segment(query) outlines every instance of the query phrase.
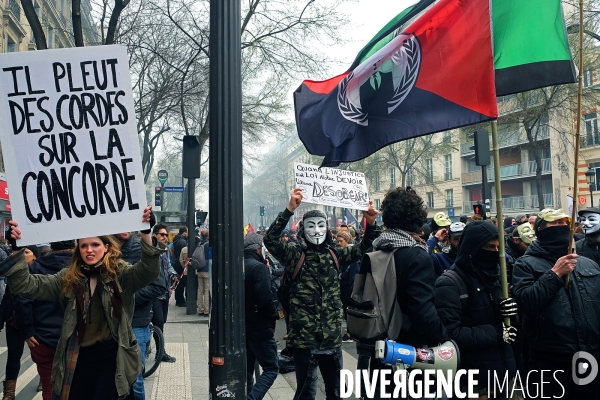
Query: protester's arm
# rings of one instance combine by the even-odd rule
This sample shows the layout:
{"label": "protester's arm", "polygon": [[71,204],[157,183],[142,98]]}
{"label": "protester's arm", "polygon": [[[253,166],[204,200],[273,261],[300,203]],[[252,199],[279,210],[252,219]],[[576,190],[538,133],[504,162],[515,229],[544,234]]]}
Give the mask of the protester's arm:
{"label": "protester's arm", "polygon": [[157,243],[159,247],[155,247],[148,245],[145,241],[141,241],[142,253],[141,260],[132,266],[130,267],[123,267],[124,269],[120,277],[120,282],[124,290],[132,292],[136,292],[144,287],[154,281],[160,272],[160,255],[166,250],[166,246],[161,243]]}
{"label": "protester's arm", "polygon": [[166,292],[166,288],[164,278],[160,273],[153,282],[147,285],[135,293],[135,305],[143,304],[149,302],[153,302],[157,298],[162,295]]}
{"label": "protester's arm", "polygon": [[442,275],[436,280],[435,303],[439,317],[448,331],[449,339],[455,340],[459,348],[466,348],[472,351],[493,347],[497,345],[499,341],[499,332],[500,322],[498,322],[498,327],[488,324],[470,327],[466,327],[462,325],[462,307],[459,289],[451,278]]}
{"label": "protester's arm", "polygon": [[6,276],[8,279],[8,284],[13,294],[19,295],[28,298],[32,298],[44,301],[58,301],[61,293],[63,280],[66,269],[60,271],[54,275],[34,275],[30,274],[25,258],[24,249],[7,258],[0,266],[0,276]]}
{"label": "protester's arm", "polygon": [[287,268],[292,272],[301,255],[301,251],[295,246],[289,245],[281,240],[281,235],[287,224],[292,216],[295,209],[300,205],[302,197],[301,189],[295,189],[291,196],[289,205],[283,212],[279,213],[276,219],[271,225],[267,231],[263,242],[268,251]]}
{"label": "protester's arm", "polygon": [[355,261],[361,260],[363,255],[371,246],[373,241],[378,237],[380,232],[378,229],[375,221],[379,213],[373,206],[372,199],[369,202],[369,210],[363,211],[363,215],[367,222],[364,236],[359,245],[355,246],[348,246],[342,249],[338,249],[338,254],[340,254],[340,259],[339,261],[341,266],[345,266]]}
{"label": "protester's arm", "polygon": [[527,263],[527,259],[531,256],[526,256],[517,259],[513,267],[512,278],[512,287],[516,301],[519,305],[519,309],[526,314],[533,314],[538,312],[547,304],[548,304],[561,288],[565,286],[565,282],[552,270],[548,270],[542,273],[537,272]]}
{"label": "protester's arm", "polygon": [[432,255],[434,254],[434,250],[436,245],[437,245],[438,241],[437,237],[432,235],[427,241],[426,243],[427,245],[429,254]]}

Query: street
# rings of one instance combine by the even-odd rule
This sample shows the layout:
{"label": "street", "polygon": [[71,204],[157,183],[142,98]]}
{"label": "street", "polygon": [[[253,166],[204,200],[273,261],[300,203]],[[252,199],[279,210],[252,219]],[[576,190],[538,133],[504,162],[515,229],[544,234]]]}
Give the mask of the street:
{"label": "street", "polygon": [[[145,380],[146,398],[150,400],[207,400],[209,383],[207,362],[208,358],[208,318],[195,315],[185,315],[185,308],[170,305],[168,321],[165,327],[166,352],[178,360],[174,363],[162,363],[154,374]],[[39,381],[36,367],[29,354],[29,349],[25,346],[19,377],[17,381],[16,400],[42,400],[41,392],[35,392]],[[271,400],[292,399],[296,387],[295,374],[291,372],[283,375],[279,374],[274,384],[264,399]],[[344,368],[355,369],[357,359],[355,343],[342,343],[344,363]],[[0,332],[0,380],[4,381],[4,372],[7,356],[6,340],[4,332]],[[280,351],[285,344],[283,337],[285,333],[285,322],[281,319],[277,324],[275,337],[279,342],[278,346]],[[316,400],[325,400],[324,387],[320,379]]]}

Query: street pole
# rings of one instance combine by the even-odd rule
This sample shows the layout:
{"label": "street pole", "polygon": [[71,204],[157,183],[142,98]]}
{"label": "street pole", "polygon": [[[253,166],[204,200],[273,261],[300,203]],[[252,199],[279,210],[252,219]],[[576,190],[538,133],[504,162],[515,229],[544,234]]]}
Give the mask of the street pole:
{"label": "street pole", "polygon": [[161,212],[164,211],[165,194],[164,193],[164,183],[161,183],[161,201],[160,210]]}
{"label": "street pole", "polygon": [[[191,258],[196,247],[195,238],[195,178],[188,178],[188,208],[187,212],[188,218],[188,222],[187,226],[188,230],[188,257]],[[196,276],[196,271],[188,266],[187,274],[186,297],[186,315],[196,315],[197,311],[197,300],[198,280]]]}
{"label": "street pole", "polygon": [[589,185],[590,191],[590,193],[591,207],[595,207],[594,203],[593,194],[593,190],[595,190],[595,184],[591,184]]}
{"label": "street pole", "polygon": [[487,165],[483,165],[485,166],[481,166],[482,170],[482,202],[484,210],[482,218],[485,220],[487,219],[487,209],[486,198],[487,178]]}
{"label": "street pole", "polygon": [[229,398],[246,399],[245,309],[244,302],[243,246],[242,137],[241,66],[241,4],[239,0],[210,0],[209,79],[210,141],[209,156],[209,216],[209,232],[213,258],[211,291],[212,303],[209,326],[209,398],[216,399],[227,393]]}

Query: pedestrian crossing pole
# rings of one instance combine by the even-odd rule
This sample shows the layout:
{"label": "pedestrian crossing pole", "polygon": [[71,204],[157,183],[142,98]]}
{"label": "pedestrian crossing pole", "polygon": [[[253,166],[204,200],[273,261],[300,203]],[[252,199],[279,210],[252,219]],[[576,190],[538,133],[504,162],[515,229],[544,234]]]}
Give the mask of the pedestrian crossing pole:
{"label": "pedestrian crossing pole", "polygon": [[209,233],[213,256],[211,292],[212,302],[209,325],[209,396],[214,399],[226,397],[240,399],[246,398],[245,310],[244,304],[243,256],[242,127],[241,108],[241,41],[240,34],[241,8],[240,0],[210,0],[210,31],[209,52],[210,56],[209,79],[210,140],[209,177]]}

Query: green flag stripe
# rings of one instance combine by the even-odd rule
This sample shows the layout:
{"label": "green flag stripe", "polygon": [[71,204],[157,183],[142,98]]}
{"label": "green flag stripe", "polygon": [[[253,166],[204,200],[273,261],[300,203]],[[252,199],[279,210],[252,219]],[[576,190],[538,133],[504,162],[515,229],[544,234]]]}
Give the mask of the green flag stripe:
{"label": "green flag stripe", "polygon": [[495,69],[502,69],[525,64],[557,60],[571,60],[571,55],[567,40],[561,4],[561,0],[492,0],[492,15],[494,39],[494,63]]}
{"label": "green flag stripe", "polygon": [[394,31],[400,28],[413,18],[437,0],[422,0],[416,4],[404,10],[384,26],[360,51],[349,69],[351,71],[372,55],[383,47],[392,40]]}

